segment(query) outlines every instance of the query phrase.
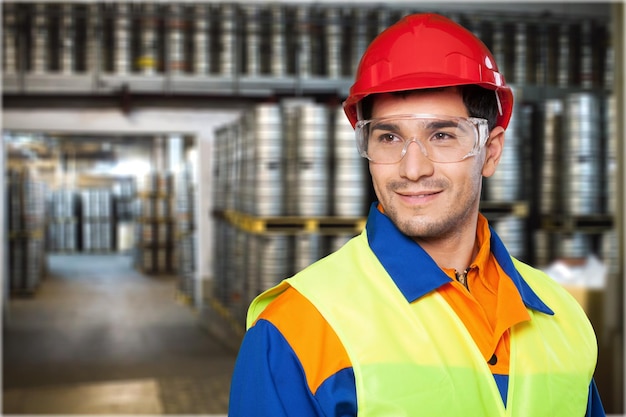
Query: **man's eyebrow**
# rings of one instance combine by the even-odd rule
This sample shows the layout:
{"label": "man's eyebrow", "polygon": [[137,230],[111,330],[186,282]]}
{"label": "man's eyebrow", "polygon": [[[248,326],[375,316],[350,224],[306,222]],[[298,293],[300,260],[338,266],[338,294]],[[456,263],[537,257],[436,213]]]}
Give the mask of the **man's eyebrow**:
{"label": "man's eyebrow", "polygon": [[381,121],[372,124],[371,130],[397,130],[398,128],[398,124],[390,121]]}
{"label": "man's eyebrow", "polygon": [[458,127],[459,123],[457,121],[451,120],[434,120],[427,124],[426,125],[427,128],[432,128],[436,129],[441,128]]}

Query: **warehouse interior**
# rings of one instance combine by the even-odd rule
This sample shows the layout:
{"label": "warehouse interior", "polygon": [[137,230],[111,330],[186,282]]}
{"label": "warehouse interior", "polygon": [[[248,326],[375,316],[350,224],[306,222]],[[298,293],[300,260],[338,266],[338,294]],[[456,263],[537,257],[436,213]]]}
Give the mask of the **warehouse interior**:
{"label": "warehouse interior", "polygon": [[435,11],[462,23],[485,41],[515,93],[516,107],[507,134],[507,149],[495,176],[486,180],[481,208],[513,255],[544,270],[567,287],[586,309],[598,336],[599,358],[595,378],[608,415],[625,414],[624,353],[624,161],[624,8],[621,2],[581,2],[451,3],[303,1],[215,2],[2,2],[2,145],[0,160],[5,189],[0,198],[3,313],[3,414],[227,414],[229,377],[244,330],[247,304],[259,293],[339,247],[360,231],[373,196],[366,161],[356,152],[353,131],[342,110],[361,53],[377,33],[410,12]]}

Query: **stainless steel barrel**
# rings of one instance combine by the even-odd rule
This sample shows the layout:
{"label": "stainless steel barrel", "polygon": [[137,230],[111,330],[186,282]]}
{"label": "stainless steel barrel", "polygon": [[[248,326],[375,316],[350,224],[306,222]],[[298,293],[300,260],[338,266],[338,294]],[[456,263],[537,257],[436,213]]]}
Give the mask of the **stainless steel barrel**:
{"label": "stainless steel barrel", "polygon": [[327,106],[318,104],[305,104],[298,108],[295,123],[295,129],[298,135],[297,148],[297,170],[296,174],[298,215],[305,216],[325,216],[329,214],[329,195],[328,191],[329,169],[328,147],[329,133],[329,112]]}
{"label": "stainless steel barrel", "polygon": [[363,216],[367,208],[366,197],[367,197],[366,178],[367,161],[358,153],[353,129],[346,117],[342,107],[337,107],[334,113],[334,164],[333,169],[334,176],[331,182],[333,207],[332,214],[336,216],[352,217]]}
{"label": "stainless steel barrel", "polygon": [[566,140],[564,152],[564,171],[565,209],[569,214],[582,215],[595,214],[600,213],[603,181],[603,173],[601,169],[601,161],[602,157],[600,144],[602,127],[599,109],[599,100],[592,93],[575,93],[568,95],[566,101]]}

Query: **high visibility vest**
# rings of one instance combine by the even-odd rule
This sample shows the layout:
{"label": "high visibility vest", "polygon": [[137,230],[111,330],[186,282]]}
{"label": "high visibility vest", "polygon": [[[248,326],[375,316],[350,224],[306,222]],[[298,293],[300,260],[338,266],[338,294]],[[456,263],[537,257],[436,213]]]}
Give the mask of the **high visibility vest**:
{"label": "high visibility vest", "polygon": [[[438,417],[573,417],[585,415],[589,388],[597,360],[597,346],[594,331],[580,306],[560,285],[541,272],[516,260],[514,264],[525,280],[541,299],[556,313],[552,316],[529,309],[531,320],[514,326],[511,330],[509,383],[506,409],[489,367],[461,320],[438,292],[433,291],[410,305],[371,250],[364,232],[339,250],[258,297],[249,308],[248,325],[252,324],[265,307],[290,284],[315,306],[340,338],[350,358],[354,370],[359,417],[401,416]],[[416,265],[415,278],[419,279],[419,266]]]}

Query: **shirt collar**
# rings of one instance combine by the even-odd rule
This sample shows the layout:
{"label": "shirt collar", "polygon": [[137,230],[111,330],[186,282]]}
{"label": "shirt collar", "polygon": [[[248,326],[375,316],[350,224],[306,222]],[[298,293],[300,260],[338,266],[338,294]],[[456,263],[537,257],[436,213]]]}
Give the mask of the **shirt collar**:
{"label": "shirt collar", "polygon": [[[397,229],[390,219],[377,208],[378,202],[371,205],[366,227],[366,231],[370,247],[408,302],[412,302],[452,280],[417,243]],[[525,305],[531,309],[552,315],[553,311],[542,301],[523,279],[515,267],[508,252],[500,239],[492,228],[487,225],[490,236],[490,241],[491,252],[502,269],[513,282],[518,290]],[[419,279],[415,278],[419,273]]]}

